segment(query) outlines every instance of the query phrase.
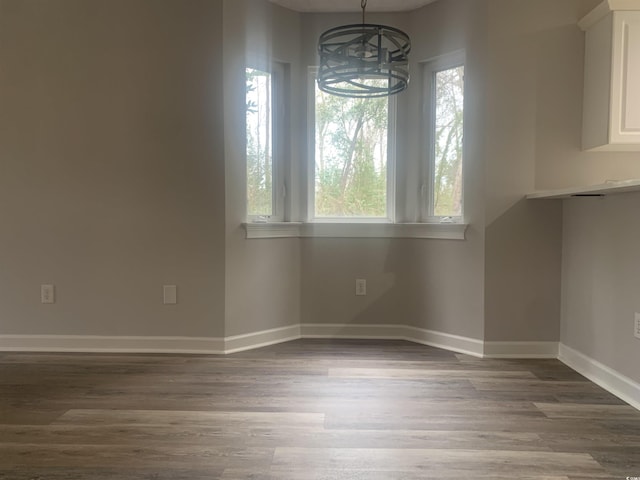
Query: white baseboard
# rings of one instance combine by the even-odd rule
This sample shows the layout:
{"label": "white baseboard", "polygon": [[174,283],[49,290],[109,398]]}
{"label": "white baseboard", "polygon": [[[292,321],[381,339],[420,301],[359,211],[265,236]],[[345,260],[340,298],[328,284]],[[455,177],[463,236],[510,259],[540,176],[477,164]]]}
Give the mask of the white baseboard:
{"label": "white baseboard", "polygon": [[534,359],[538,358],[547,359],[556,359],[558,356],[558,342],[498,342],[488,341],[484,343],[484,358],[511,358]]}
{"label": "white baseboard", "polygon": [[404,340],[479,357],[483,356],[483,342],[480,340],[403,325],[362,325],[352,324],[348,325],[338,324],[301,324],[301,338],[332,338],[357,339]]}
{"label": "white baseboard", "polygon": [[0,351],[45,352],[130,353],[220,354],[228,354],[257,348],[302,338],[337,338],[393,340],[405,340],[480,357],[483,353],[483,342],[475,339],[401,325],[353,325],[325,324],[296,324],[289,326],[222,338],[172,337],[91,336],[37,335],[0,335]]}
{"label": "white baseboard", "polygon": [[284,342],[300,338],[300,325],[290,326],[223,338],[209,337],[109,336],[61,335],[0,335],[0,351],[11,352],[58,352],[115,353],[155,353],[178,354],[228,354]]}
{"label": "white baseboard", "polygon": [[247,334],[225,337],[224,342],[225,346],[224,353],[229,354],[285,342],[301,338],[301,328],[299,324],[289,326],[266,330]]}
{"label": "white baseboard", "polygon": [[478,339],[429,330],[410,326],[405,326],[406,333],[404,339],[412,342],[465,354],[481,358],[483,355],[483,341]]}
{"label": "white baseboard", "polygon": [[223,338],[207,337],[173,337],[109,336],[61,335],[0,335],[0,351],[11,352],[74,352],[97,353],[163,353],[186,354],[219,354],[224,353],[225,342]]}
{"label": "white baseboard", "polygon": [[632,406],[640,411],[640,384],[605,365],[561,343],[560,342],[558,359],[574,370]]}
{"label": "white baseboard", "polygon": [[485,342],[477,339],[404,325],[338,324],[295,324],[289,326],[222,338],[174,337],[29,335],[0,335],[0,351],[53,352],[151,353],[210,354],[228,354],[257,348],[302,338],[325,338],[403,340],[479,357],[504,358],[557,358],[557,342]]}

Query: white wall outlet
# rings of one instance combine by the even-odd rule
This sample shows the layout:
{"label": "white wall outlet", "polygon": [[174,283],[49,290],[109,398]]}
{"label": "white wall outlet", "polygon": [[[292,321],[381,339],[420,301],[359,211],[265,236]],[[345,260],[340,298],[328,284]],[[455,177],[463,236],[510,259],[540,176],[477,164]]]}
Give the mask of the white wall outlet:
{"label": "white wall outlet", "polygon": [[163,303],[166,305],[173,304],[177,304],[177,285],[163,285]]}
{"label": "white wall outlet", "polygon": [[366,296],[366,279],[356,279],[355,295],[358,296]]}
{"label": "white wall outlet", "polygon": [[41,284],[41,303],[46,304],[55,304],[55,289],[54,285],[50,284]]}
{"label": "white wall outlet", "polygon": [[635,318],[634,333],[635,337],[640,339],[640,313],[635,312]]}

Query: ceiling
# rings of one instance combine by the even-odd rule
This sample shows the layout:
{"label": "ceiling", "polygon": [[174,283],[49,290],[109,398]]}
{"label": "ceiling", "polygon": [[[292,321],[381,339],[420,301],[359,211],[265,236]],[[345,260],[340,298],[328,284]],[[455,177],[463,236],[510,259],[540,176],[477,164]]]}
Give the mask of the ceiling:
{"label": "ceiling", "polygon": [[[292,10],[303,12],[361,12],[361,0],[269,0],[272,2]],[[436,0],[367,0],[366,12],[388,12],[409,11],[414,10],[432,2]]]}

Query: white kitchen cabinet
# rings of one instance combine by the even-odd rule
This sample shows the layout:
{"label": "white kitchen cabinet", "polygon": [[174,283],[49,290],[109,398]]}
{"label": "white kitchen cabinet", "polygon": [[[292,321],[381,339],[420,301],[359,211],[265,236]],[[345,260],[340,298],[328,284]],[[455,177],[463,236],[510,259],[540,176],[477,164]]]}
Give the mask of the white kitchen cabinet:
{"label": "white kitchen cabinet", "polygon": [[606,0],[580,21],[579,25],[586,33],[583,120],[583,133],[582,142],[584,150],[617,151],[640,151],[640,0]]}

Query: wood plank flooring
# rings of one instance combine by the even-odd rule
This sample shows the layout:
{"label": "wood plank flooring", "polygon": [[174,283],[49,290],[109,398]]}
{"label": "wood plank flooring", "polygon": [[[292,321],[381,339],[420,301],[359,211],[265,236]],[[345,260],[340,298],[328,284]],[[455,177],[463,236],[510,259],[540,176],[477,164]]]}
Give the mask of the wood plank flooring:
{"label": "wood plank flooring", "polygon": [[640,476],[640,413],[555,360],[483,360],[406,342],[301,340],[228,356],[115,355],[0,353],[0,479],[15,480],[332,480],[502,479],[538,480],[621,479]]}

